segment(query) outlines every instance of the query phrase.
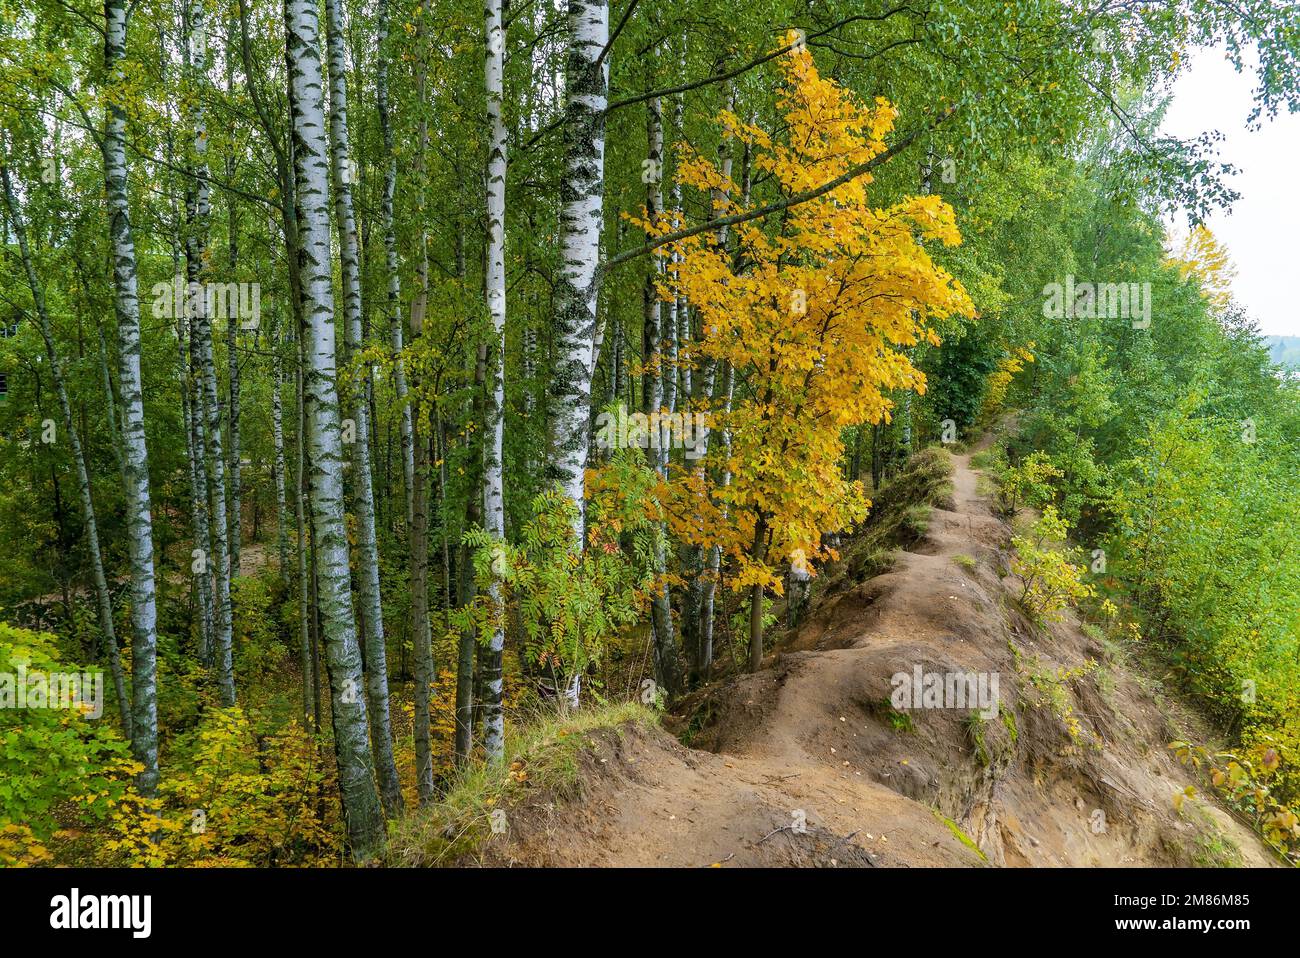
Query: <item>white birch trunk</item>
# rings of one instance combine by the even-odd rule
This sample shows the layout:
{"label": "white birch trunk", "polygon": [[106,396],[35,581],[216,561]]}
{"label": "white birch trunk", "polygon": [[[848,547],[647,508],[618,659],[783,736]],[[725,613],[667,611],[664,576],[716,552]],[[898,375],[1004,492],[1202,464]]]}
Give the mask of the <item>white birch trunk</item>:
{"label": "white birch trunk", "polygon": [[288,513],[286,479],[286,464],[283,423],[283,374],[281,352],[281,338],[278,326],[273,326],[270,339],[272,354],[272,426],[274,474],[277,514],[277,541],[280,578],[287,588],[290,582],[289,573]]}
{"label": "white birch trunk", "polygon": [[608,0],[569,0],[568,12],[571,37],[566,67],[566,112],[564,120],[565,175],[562,187],[561,236],[561,265],[555,296],[554,344],[556,360],[550,392],[549,447],[548,480],[558,484],[575,509],[574,548],[582,549],[585,522],[584,475],[589,448],[591,383],[597,323],[598,265],[603,217],[605,120],[608,82],[608,59],[598,63],[609,37]]}
{"label": "white birch trunk", "polygon": [[[663,259],[653,255],[643,291],[644,321],[643,346],[645,412],[651,425],[650,452],[656,470],[662,478],[667,476],[670,431],[659,419],[665,407],[665,386],[667,370],[664,363],[664,336],[662,307],[657,286],[663,275]],[[670,696],[678,693],[676,648],[668,584],[663,582],[651,599],[651,616],[654,635],[654,659],[656,680]],[[664,143],[661,100],[657,96],[647,102],[647,219],[657,222],[663,214],[662,172]],[[662,576],[667,566],[664,544],[659,539],[654,548],[655,573]]]}
{"label": "white birch trunk", "polygon": [[394,200],[397,172],[397,163],[389,105],[388,77],[389,60],[386,48],[389,34],[389,16],[387,0],[379,0],[377,11],[377,52],[376,89],[377,109],[384,147],[385,166],[380,215],[385,254],[386,286],[386,311],[393,362],[394,389],[400,410],[399,426],[407,522],[408,530],[413,518],[412,492],[414,471],[414,450],[412,438],[412,411],[408,402],[408,388],[403,354],[404,338],[400,304],[401,284],[394,218]]}
{"label": "white birch trunk", "polygon": [[[125,146],[126,116],[121,106],[109,100],[102,143],[119,346],[119,379],[123,412],[122,431],[125,496],[132,598],[133,755],[143,767],[136,781],[142,794],[153,795],[158,784],[157,691],[156,687],[157,621],[150,490],[144,420],[140,322],[136,252],[130,224]],[[122,83],[127,35],[127,0],[105,0],[105,75],[109,83]]]}
{"label": "white birch trunk", "polygon": [[[402,810],[402,796],[392,746],[387,659],[379,578],[379,559],[375,526],[375,510],[369,446],[368,374],[352,389],[354,441],[351,449],[358,560],[357,573],[364,642],[369,718],[376,770],[385,811],[392,817]],[[351,154],[347,118],[346,58],[340,0],[326,0],[330,96],[330,133],[336,217],[340,251],[345,321],[345,341],[349,354],[355,355],[362,347],[362,315],[360,263],[353,199],[355,161]]]}
{"label": "white birch trunk", "polygon": [[334,304],[331,270],[328,168],[318,13],[314,0],[285,0],[286,37],[295,150],[300,267],[307,361],[305,391],[309,404],[307,450],[313,475],[310,485],[314,537],[318,558],[319,602],[325,657],[329,675],[335,750],[350,848],[355,861],[366,861],[380,853],[386,832],[368,739],[368,719],[356,625],[353,613],[342,484],[343,456],[337,386]]}
{"label": "white birch trunk", "polygon": [[[193,117],[194,166],[186,197],[186,239],[187,303],[194,347],[193,359],[199,379],[196,419],[202,423],[204,439],[203,446],[209,510],[209,533],[213,552],[203,558],[212,570],[214,610],[214,659],[221,705],[233,706],[236,700],[233,665],[232,618],[225,475],[219,397],[212,342],[212,319],[202,285],[206,282],[210,215],[210,188],[208,184],[206,117],[200,100],[196,100]],[[185,39],[197,88],[202,89],[207,64],[205,15],[202,3],[196,3]]]}
{"label": "white birch trunk", "polygon": [[[503,74],[505,37],[502,20],[502,0],[486,0],[484,10],[486,49],[484,66],[489,139],[486,184],[487,246],[486,255],[486,297],[494,333],[490,348],[491,386],[486,395],[483,455],[484,527],[495,542],[505,538],[502,462],[504,411],[504,351],[506,312],[505,239],[506,134],[503,115]],[[484,660],[484,746],[488,762],[500,761],[505,756],[502,705],[502,654],[504,646],[504,627],[499,625],[491,632]],[[502,596],[499,584],[494,580],[489,587],[490,600],[499,605]]]}

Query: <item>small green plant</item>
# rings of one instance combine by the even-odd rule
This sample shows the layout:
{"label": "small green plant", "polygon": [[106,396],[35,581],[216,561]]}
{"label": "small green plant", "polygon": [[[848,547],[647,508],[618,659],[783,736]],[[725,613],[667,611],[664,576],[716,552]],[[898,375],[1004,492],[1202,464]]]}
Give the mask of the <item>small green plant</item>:
{"label": "small green plant", "polygon": [[1033,620],[1039,624],[1061,621],[1063,610],[1072,603],[1095,595],[1095,588],[1083,581],[1084,567],[1074,565],[1072,553],[1063,546],[1069,529],[1051,505],[1045,507],[1027,535],[1014,536],[1012,541],[1018,553],[1011,570],[1022,579],[1021,605]]}
{"label": "small green plant", "polygon": [[953,557],[954,562],[963,569],[968,572],[973,572],[977,567],[977,561],[971,556],[964,554],[958,554]]}
{"label": "small green plant", "polygon": [[971,466],[976,469],[995,473],[999,473],[1007,468],[1005,448],[1000,442],[992,445],[988,448],[973,454],[971,458]]}
{"label": "small green plant", "polygon": [[907,532],[914,538],[918,538],[924,535],[928,529],[933,509],[928,503],[918,503],[908,508],[904,520],[904,526]]}
{"label": "small green plant", "polygon": [[890,699],[886,697],[878,702],[873,710],[877,715],[882,716],[895,732],[909,733],[915,730],[911,716],[908,712],[895,709]]}
{"label": "small green plant", "polygon": [[498,540],[478,527],[465,532],[463,542],[473,549],[474,572],[480,587],[476,599],[450,617],[456,628],[474,629],[485,643],[493,631],[516,618],[523,628],[523,653],[528,661],[570,676],[600,661],[605,645],[613,635],[637,622],[655,578],[655,553],[663,548],[663,533],[654,496],[655,473],[640,460],[638,450],[619,451],[589,482],[595,487],[588,513],[587,548],[576,551],[572,537],[574,507],[558,489],[545,491],[531,502],[531,515],[518,532],[519,545]]}
{"label": "small green plant", "polygon": [[1034,657],[1030,666],[1024,670],[1034,694],[1030,701],[1031,705],[1048,708],[1064,725],[1071,739],[1077,743],[1083,737],[1083,727],[1074,712],[1074,698],[1069,686],[1072,682],[1095,671],[1099,667],[1096,661],[1089,659],[1083,665],[1072,668],[1044,666]]}
{"label": "small green plant", "polygon": [[949,829],[957,840],[977,855],[982,861],[987,862],[987,856],[969,836],[952,820],[943,815],[938,809],[933,809],[934,813]]}
{"label": "small green plant", "polygon": [[[50,858],[45,844],[58,828],[56,809],[83,825],[102,822],[126,797],[131,788],[131,776],[140,772],[111,717],[97,715],[95,685],[107,681],[99,669],[63,661],[54,635],[32,631],[0,622],[0,745],[0,867],[41,864]],[[77,678],[76,695],[58,692],[71,688],[71,679]],[[103,706],[102,687],[98,703]]]}
{"label": "small green plant", "polygon": [[1004,707],[1000,711],[1001,718],[1004,726],[1007,731],[1011,745],[1014,746],[1018,740],[1018,729],[1014,712],[1009,708]]}

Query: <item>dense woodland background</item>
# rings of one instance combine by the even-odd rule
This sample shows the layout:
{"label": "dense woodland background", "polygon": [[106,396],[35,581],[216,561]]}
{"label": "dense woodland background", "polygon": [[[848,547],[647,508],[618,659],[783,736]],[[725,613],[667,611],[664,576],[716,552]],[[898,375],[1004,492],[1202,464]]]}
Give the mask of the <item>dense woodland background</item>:
{"label": "dense woodland background", "polygon": [[[1282,849],[1300,843],[1300,539],[1293,516],[1300,459],[1300,397],[1230,293],[1231,262],[1199,218],[1235,198],[1212,131],[1188,143],[1158,133],[1168,85],[1191,48],[1214,47],[1258,76],[1254,123],[1300,106],[1300,8],[1273,0],[714,2],[284,0],[0,0],[0,667],[0,671],[103,669],[107,700],[102,718],[48,709],[0,709],[0,863],[326,864],[382,858],[388,827],[484,768],[510,770],[508,737],[541,712],[614,708],[631,698],[661,708],[725,674],[761,667],[774,630],[911,453],[1008,427],[986,468],[1045,517],[1022,553],[1046,594],[1025,593],[1031,612],[1073,599],[1157,655],[1175,681],[1225,732],[1233,753],[1201,755],[1216,786]],[[1089,299],[1055,319],[1044,308],[1047,288],[1069,282],[1150,284],[1150,325]],[[678,416],[609,443],[595,423],[635,412]],[[1190,230],[1173,240],[1161,224],[1172,213]]]}

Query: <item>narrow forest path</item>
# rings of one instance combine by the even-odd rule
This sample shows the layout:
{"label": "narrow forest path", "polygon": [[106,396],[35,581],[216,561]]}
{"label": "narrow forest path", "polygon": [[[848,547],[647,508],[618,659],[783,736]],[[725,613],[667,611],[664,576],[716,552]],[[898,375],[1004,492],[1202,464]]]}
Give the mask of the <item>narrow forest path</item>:
{"label": "narrow forest path", "polygon": [[[694,741],[709,750],[686,748],[661,730],[632,727],[596,738],[584,757],[582,799],[525,803],[513,812],[511,834],[488,843],[486,858],[493,863],[700,866],[717,865],[1118,865],[1272,863],[1252,833],[1212,805],[1190,802],[1180,816],[1171,797],[1192,779],[1168,754],[1168,715],[1122,662],[1106,662],[1107,680],[1093,673],[1073,683],[1077,737],[1034,689],[1048,686],[1057,668],[1076,668],[1105,653],[1074,621],[1034,631],[1015,608],[1003,576],[1010,530],[992,511],[967,454],[953,456],[951,500],[933,510],[928,531],[889,571],[815,602],[807,620],[758,673],[735,678],[713,696],[706,725]],[[906,717],[889,709],[892,676],[919,666],[927,673],[965,671],[998,676],[1002,714],[985,722],[972,721],[970,708],[913,709]]]}

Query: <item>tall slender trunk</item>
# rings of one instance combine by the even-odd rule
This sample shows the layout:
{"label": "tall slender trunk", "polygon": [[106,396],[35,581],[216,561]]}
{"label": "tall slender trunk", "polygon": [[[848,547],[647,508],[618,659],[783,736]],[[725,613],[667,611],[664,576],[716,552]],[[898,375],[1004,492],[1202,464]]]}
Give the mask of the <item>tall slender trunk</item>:
{"label": "tall slender trunk", "polygon": [[[692,574],[683,615],[683,640],[692,665],[692,684],[707,680],[712,667],[713,651],[712,629],[715,593],[721,560],[721,547],[711,547],[706,551],[697,546],[690,548],[685,564]],[[688,366],[696,351],[688,346],[691,329],[685,299],[677,297],[683,351],[687,353],[683,363],[683,397],[690,396],[692,385],[699,392],[694,397],[695,407],[714,410],[713,397],[718,365],[714,358],[706,358],[699,376],[692,380]],[[700,478],[704,478],[705,462],[712,440],[713,431],[707,420],[695,437],[696,471]],[[718,147],[720,168],[725,182],[730,182],[733,166],[733,158],[730,137],[723,137]],[[713,189],[709,199],[714,218],[723,216],[731,203],[729,193],[725,186]],[[723,416],[730,412],[732,375],[729,364],[724,364]],[[713,240],[718,250],[725,250],[729,231],[724,224],[715,231]],[[729,485],[730,473],[726,465],[731,450],[725,433],[722,486]],[[674,210],[680,209],[680,186],[675,183],[673,191]],[[680,125],[681,104],[679,99],[675,112]],[[734,107],[733,95],[728,89],[729,104]],[[749,199],[746,191],[742,206]]]}
{"label": "tall slender trunk", "polygon": [[[239,323],[233,311],[227,316],[227,342],[229,385],[228,396],[228,442],[229,472],[228,501],[228,528],[230,576],[232,580],[240,575],[240,560],[242,541],[242,499],[240,377],[237,335]],[[230,274],[233,278],[235,263],[232,257]],[[231,252],[233,257],[235,247],[232,239]],[[235,229],[232,209],[232,219],[231,230]]]}
{"label": "tall slender trunk", "polygon": [[[409,541],[413,656],[416,688],[415,697],[414,735],[417,787],[420,803],[426,804],[434,798],[431,722],[429,704],[435,677],[431,643],[431,628],[428,604],[428,443],[422,436],[420,409],[412,409],[410,432],[413,466],[409,497],[411,516]],[[425,156],[429,146],[427,107],[427,58],[429,54],[424,17],[415,26],[418,41],[417,94],[418,111],[417,140],[420,145],[415,162],[415,176],[421,225],[416,270],[417,289],[409,318],[409,331],[412,341],[422,334],[428,307],[429,260],[426,221],[424,214],[427,191]],[[413,385],[419,387],[418,378],[413,376]]]}
{"label": "tall slender trunk", "polygon": [[[230,575],[232,581],[240,575],[242,538],[242,485],[240,395],[240,376],[238,342],[239,319],[234,308],[228,308],[227,318],[228,390],[228,454],[229,458],[228,525]],[[229,280],[235,283],[238,258],[238,215],[237,206],[233,194],[228,197],[228,254]],[[232,23],[227,33],[225,52],[226,88],[227,97],[233,101],[234,93],[233,75],[235,31]],[[232,150],[227,154],[225,172],[227,182],[234,180],[235,157]]]}
{"label": "tall slender trunk", "polygon": [[272,378],[272,419],[273,465],[276,502],[277,546],[280,578],[287,588],[289,582],[288,510],[285,472],[286,468],[283,421],[283,373],[281,352],[282,344],[278,323],[273,322],[269,339],[272,352],[271,374]]}
{"label": "tall slender trunk", "polygon": [[[241,62],[247,82],[247,90],[271,148],[275,178],[280,190],[280,224],[284,239],[290,299],[290,342],[300,343],[303,320],[299,264],[292,135],[282,142],[254,79],[248,0],[238,0],[238,9]],[[272,328],[273,363],[273,432],[275,427],[274,412],[278,401],[280,434],[277,449],[278,534],[282,580],[289,585],[287,517],[287,467],[284,455],[283,432],[283,339],[278,328]],[[306,624],[307,591],[301,591],[301,616],[304,695],[304,721],[309,716],[311,700],[308,691],[313,681]],[[302,536],[305,518],[300,512],[302,487],[295,494],[300,580],[305,574]],[[298,451],[301,459],[303,413],[300,382],[302,364],[300,355],[295,367],[297,371],[297,421]],[[292,96],[291,88],[285,94]]]}
{"label": "tall slender trunk", "polygon": [[388,76],[389,58],[387,47],[389,32],[388,0],[379,0],[377,10],[377,53],[376,90],[377,110],[384,148],[385,165],[380,211],[385,257],[386,288],[385,307],[393,361],[394,388],[400,412],[399,424],[407,524],[408,530],[413,518],[412,488],[414,468],[414,449],[412,439],[412,412],[408,400],[408,389],[403,351],[403,335],[400,270],[394,221],[394,198],[397,174],[397,162],[389,104]]}
{"label": "tall slender trunk", "polygon": [[207,509],[207,485],[203,463],[202,430],[197,418],[196,386],[189,358],[190,330],[182,309],[176,316],[177,330],[178,361],[182,402],[182,415],[186,436],[188,478],[190,486],[192,527],[194,546],[202,560],[197,569],[191,561],[191,573],[199,606],[198,659],[206,667],[211,667],[215,642],[215,617],[213,605],[213,580],[207,557],[212,554]]}
{"label": "tall slender trunk", "polygon": [[575,509],[573,547],[582,549],[585,522],[584,477],[589,445],[592,371],[597,328],[598,266],[603,219],[605,116],[608,84],[608,58],[603,55],[609,37],[608,0],[568,0],[568,14],[571,36],[566,65],[566,108],[564,120],[565,176],[562,189],[561,232],[561,265],[555,289],[554,341],[556,358],[550,389],[549,456],[547,479],[558,484]]}
{"label": "tall slender trunk", "polygon": [[[352,415],[355,435],[352,447],[352,476],[356,522],[358,587],[365,657],[368,710],[375,765],[384,809],[392,817],[402,809],[401,789],[392,747],[387,659],[379,578],[379,559],[375,527],[375,508],[370,456],[370,434],[367,375],[352,390]],[[334,183],[335,210],[340,252],[345,324],[345,342],[348,355],[356,355],[362,348],[362,315],[360,261],[352,193],[355,177],[355,161],[351,154],[347,117],[346,61],[340,0],[326,0],[330,96],[330,137]]]}
{"label": "tall slender trunk", "polygon": [[[643,402],[650,429],[649,443],[651,460],[660,476],[666,478],[668,470],[668,444],[671,434],[660,418],[665,405],[664,335],[662,309],[658,287],[663,275],[663,266],[661,257],[653,257],[643,289]],[[670,697],[679,692],[676,650],[668,584],[664,582],[657,587],[651,600],[651,617],[654,634],[654,659],[656,680]],[[646,201],[647,218],[653,222],[663,215],[662,173],[664,144],[661,101],[656,96],[647,102],[647,168],[652,175],[648,177]],[[665,548],[661,539],[657,539],[653,554],[656,575],[662,577],[666,570]]]}
{"label": "tall slender trunk", "polygon": [[[911,456],[913,449],[913,429],[914,421],[913,390],[905,389],[902,396],[900,414],[902,456],[904,460]],[[932,154],[928,151],[920,166],[920,188],[922,196],[928,196],[931,192]],[[914,360],[921,350],[920,346],[901,349],[902,355],[910,361]]]}
{"label": "tall slender trunk", "polygon": [[308,453],[313,472],[310,492],[315,545],[318,559],[318,584],[324,655],[329,672],[332,720],[339,777],[352,858],[363,862],[376,856],[383,846],[385,827],[368,739],[368,718],[356,624],[353,614],[342,484],[343,456],[338,401],[328,199],[328,168],[318,14],[314,0],[286,0],[284,10],[292,105],[303,308],[308,336],[305,392],[309,400]]}
{"label": "tall slender trunk", "polygon": [[[484,421],[485,389],[488,349],[486,341],[481,341],[476,352],[474,367],[474,389],[471,407],[471,418],[475,423]],[[471,642],[472,648],[470,654],[475,661],[470,676],[474,684],[470,696],[473,702],[482,703],[485,698],[484,684],[485,674],[485,645],[479,641],[477,633],[471,632],[461,635],[461,642]],[[482,524],[483,498],[471,494],[466,497],[465,514],[465,528],[472,528]],[[483,458],[481,444],[485,439],[477,429],[478,434],[472,441],[470,459],[478,464],[469,484],[470,490],[482,485],[481,473]],[[471,550],[467,546],[462,552],[462,566],[468,586],[465,592],[467,602],[476,594],[472,556]]]}
{"label": "tall slender trunk", "polygon": [[[679,356],[679,313],[685,302],[675,295],[667,302],[667,315],[661,321],[660,336],[662,356],[660,363],[660,376],[662,383],[664,409],[669,413],[675,412],[678,404]],[[661,172],[659,184],[659,211],[663,213],[662,184],[664,155],[663,150],[662,108],[657,102],[654,107],[658,111],[660,168]],[[680,129],[682,98],[677,97],[674,104],[674,129]],[[674,181],[671,193],[675,209],[680,203],[680,185]],[[663,260],[656,256],[656,271],[661,277],[665,270]]]}
{"label": "tall slender trunk", "polygon": [[[493,337],[490,347],[491,386],[485,394],[482,489],[485,529],[496,543],[505,539],[502,461],[504,414],[504,359],[506,310],[505,241],[506,132],[503,115],[503,73],[505,37],[502,21],[502,0],[485,0],[485,79],[489,134],[486,194],[487,243],[486,256],[486,296],[493,327]],[[504,626],[498,623],[489,637],[485,658],[483,718],[485,757],[491,762],[504,758],[504,729],[502,707],[502,655],[504,647]],[[495,576],[489,586],[490,600],[499,607],[501,601],[501,587]]]}
{"label": "tall slender trunk", "polygon": [[410,595],[414,649],[415,694],[414,701],[414,737],[417,789],[421,805],[433,801],[434,793],[430,699],[434,678],[431,644],[423,639],[429,631],[428,591],[427,578],[428,556],[427,533],[428,526],[427,483],[429,464],[428,445],[424,437],[425,416],[421,415],[413,419],[413,439],[415,443],[415,471],[412,485],[413,501],[413,519],[410,530]]}
{"label": "tall slender trunk", "polygon": [[[721,572],[721,547],[715,546],[710,549],[704,581],[700,615],[700,673],[706,680],[710,673],[714,652],[713,632],[715,598]],[[730,363],[725,363],[723,374],[724,378],[722,412],[724,417],[729,416],[732,404],[734,385],[734,373]],[[720,485],[724,491],[730,484],[732,476],[728,463],[731,455],[731,437],[729,428],[722,431],[723,452],[722,459],[724,464]],[[723,515],[725,521],[727,509],[724,504]]]}
{"label": "tall slender trunk", "polygon": [[[99,345],[99,351],[101,378],[105,399],[106,418],[109,437],[116,465],[120,474],[124,475],[124,446],[121,439],[121,431],[120,404],[113,385],[110,367],[110,351],[104,331],[103,324],[96,322],[96,328]],[[82,288],[84,294],[86,288],[83,281]]]}
{"label": "tall slender trunk", "polygon": [[[144,419],[140,324],[136,254],[131,228],[127,188],[128,170],[125,149],[126,114],[117,99],[109,98],[102,142],[119,345],[119,378],[123,408],[123,465],[132,599],[133,755],[143,767],[136,780],[142,794],[153,795],[159,782],[156,685],[157,621],[150,489]],[[105,0],[105,77],[113,84],[125,82],[123,67],[127,35],[127,0]]]}
{"label": "tall slender trunk", "polygon": [[[320,732],[320,704],[316,629],[313,548],[309,539],[307,457],[307,400],[305,388],[306,359],[304,345],[306,321],[304,312],[297,207],[296,147],[291,133],[284,149],[275,148],[277,176],[283,197],[281,224],[286,245],[291,315],[291,340],[294,346],[296,461],[295,492],[296,551],[299,595],[300,668],[302,680],[302,713],[305,726]],[[242,45],[246,70],[251,60],[247,0],[240,0]],[[285,89],[292,114],[294,98],[294,86],[289,81]],[[286,72],[289,68],[289,54],[286,47]],[[255,93],[257,86],[250,84],[250,93]],[[262,114],[268,125],[270,117]]]}
{"label": "tall slender trunk", "polygon": [[[473,628],[464,628],[458,636],[456,670],[454,759],[458,767],[468,760],[472,747],[473,734],[474,668],[476,645],[476,636]],[[468,549],[461,545],[456,601],[466,603],[471,601],[475,592],[472,563],[468,557]],[[441,456],[444,497],[444,524],[448,521],[450,513],[445,499],[447,446],[446,441],[446,426],[439,415],[439,433],[442,444]],[[478,522],[479,497],[470,495],[466,501],[466,526],[471,527]],[[450,607],[451,599],[449,594],[448,601]]]}
{"label": "tall slender trunk", "polygon": [[[721,547],[715,546],[710,551],[706,571],[702,601],[700,630],[701,672],[706,680],[711,670],[714,652],[714,605],[721,574]],[[740,208],[747,208],[750,202],[752,183],[752,151],[749,143],[744,143],[741,160],[741,191]],[[724,422],[731,415],[734,391],[734,367],[724,360],[721,411]],[[729,465],[731,457],[732,439],[729,427],[722,430],[723,448],[721,486],[724,490],[730,485],[732,477]],[[732,164],[730,145],[725,142],[726,150],[722,157],[724,170],[730,175]],[[723,227],[716,233],[716,241],[724,248],[727,241],[727,229]],[[708,376],[708,395],[712,392],[715,372],[711,366]],[[725,194],[719,193],[714,198],[715,208],[719,208],[718,200],[726,200]],[[727,507],[723,505],[723,518],[727,517]],[[734,104],[734,90],[729,96]],[[732,258],[740,256],[738,250]]]}
{"label": "tall slender trunk", "polygon": [[195,365],[199,376],[197,419],[202,422],[209,512],[209,532],[213,551],[205,558],[211,567],[214,581],[215,663],[221,705],[232,706],[236,701],[233,664],[232,617],[224,461],[219,398],[213,351],[211,305],[203,287],[208,278],[207,268],[210,210],[210,191],[207,178],[207,130],[201,95],[207,63],[206,21],[203,3],[194,3],[185,38],[196,88],[193,112],[193,165],[186,193],[186,226],[185,249],[187,281],[187,307],[190,316]]}
{"label": "tall slender trunk", "polygon": [[308,493],[306,451],[306,402],[303,371],[305,364],[302,352],[300,323],[296,338],[298,357],[296,377],[296,390],[297,466],[295,504],[297,539],[297,561],[299,588],[300,666],[302,674],[302,701],[304,724],[310,721],[313,728],[319,729],[319,711],[314,693],[316,686],[316,661],[312,605],[313,593],[308,561],[309,531],[306,514]]}
{"label": "tall slender trunk", "polygon": [[85,527],[85,533],[97,598],[101,631],[120,712],[124,736],[128,742],[132,740],[132,724],[130,703],[127,696],[113,620],[111,596],[105,574],[90,480],[80,439],[75,423],[63,373],[62,359],[56,347],[43,287],[38,278],[29,248],[26,229],[14,198],[8,168],[0,162],[0,183],[11,226],[15,234],[23,267],[33,299],[33,303],[69,441],[76,474]]}
{"label": "tall slender trunk", "polygon": [[[761,668],[763,649],[763,611],[764,587],[760,584],[754,584],[750,589],[749,654],[748,660],[749,671],[756,672]],[[767,516],[761,512],[756,517],[753,541],[750,552],[750,558],[756,564],[761,564],[765,558],[767,546]]]}

